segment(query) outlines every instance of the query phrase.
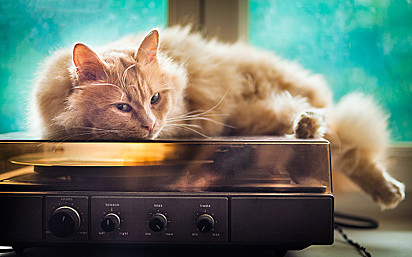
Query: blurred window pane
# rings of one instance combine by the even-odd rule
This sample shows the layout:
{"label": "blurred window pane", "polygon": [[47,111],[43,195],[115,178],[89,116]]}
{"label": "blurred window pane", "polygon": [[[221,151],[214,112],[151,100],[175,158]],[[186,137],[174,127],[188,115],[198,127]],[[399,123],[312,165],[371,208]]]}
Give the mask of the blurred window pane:
{"label": "blurred window pane", "polygon": [[135,0],[131,1],[119,0],[26,0],[13,1],[0,0],[0,84],[0,133],[26,130],[26,116],[33,78],[42,60],[56,49],[70,47],[76,42],[83,42],[92,47],[109,42],[130,33],[146,32],[155,27],[167,27],[167,16],[168,0]]}
{"label": "blurred window pane", "polygon": [[249,0],[249,9],[248,40],[254,45],[272,50],[285,58],[295,60],[314,72],[323,74],[333,89],[335,101],[339,100],[346,93],[356,91],[372,95],[383,106],[385,110],[391,113],[390,126],[393,142],[412,141],[412,29],[412,1],[399,0],[389,1],[380,0],[374,1],[365,0],[343,1],[328,0],[320,1],[291,1]]}

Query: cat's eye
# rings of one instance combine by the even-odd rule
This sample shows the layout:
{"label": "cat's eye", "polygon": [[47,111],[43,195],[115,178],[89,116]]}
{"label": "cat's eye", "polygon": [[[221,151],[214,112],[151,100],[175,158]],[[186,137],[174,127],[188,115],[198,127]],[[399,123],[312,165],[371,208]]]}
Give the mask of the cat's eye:
{"label": "cat's eye", "polygon": [[156,94],[152,96],[151,101],[150,101],[152,105],[157,103],[158,102],[160,98],[160,94],[158,93],[156,93]]}
{"label": "cat's eye", "polygon": [[123,103],[117,103],[119,104],[115,104],[116,108],[123,112],[128,112],[132,110],[132,107],[130,105]]}

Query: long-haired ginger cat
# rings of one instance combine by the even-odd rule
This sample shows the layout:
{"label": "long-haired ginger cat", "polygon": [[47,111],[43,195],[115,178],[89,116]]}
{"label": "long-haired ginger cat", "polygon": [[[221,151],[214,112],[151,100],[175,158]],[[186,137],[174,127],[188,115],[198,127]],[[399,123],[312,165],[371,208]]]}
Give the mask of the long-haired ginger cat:
{"label": "long-haired ginger cat", "polygon": [[329,87],[321,76],[312,74],[295,63],[280,58],[269,52],[256,49],[243,43],[225,44],[214,40],[210,41],[203,39],[199,33],[190,33],[190,28],[172,27],[160,32],[153,30],[144,39],[130,36],[98,49],[92,49],[78,42],[72,49],[58,51],[47,60],[37,82],[35,90],[36,108],[41,120],[43,137],[50,140],[80,139],[127,140],[200,136],[250,135],[279,135],[294,134],[299,138],[325,137],[331,142],[333,169],[344,173],[384,208],[394,208],[404,197],[404,185],[391,177],[385,170],[385,151],[388,139],[387,118],[369,97],[358,94],[347,95],[337,104],[333,105]]}

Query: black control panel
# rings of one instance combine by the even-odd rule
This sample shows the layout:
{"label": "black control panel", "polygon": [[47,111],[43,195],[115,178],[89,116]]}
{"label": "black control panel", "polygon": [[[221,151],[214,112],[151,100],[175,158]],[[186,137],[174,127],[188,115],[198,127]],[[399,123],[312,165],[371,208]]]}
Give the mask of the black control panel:
{"label": "black control panel", "polygon": [[[92,196],[89,203],[87,197],[48,196],[44,198],[46,215],[44,222],[46,226],[44,231],[46,239],[59,241],[63,240],[76,241],[82,241],[89,237],[93,241],[117,241],[126,242],[131,241],[148,242],[201,241],[217,242],[228,240],[228,199],[224,197],[188,197],[184,198],[176,197],[118,197]],[[87,231],[90,225],[90,232]]]}
{"label": "black control panel", "polygon": [[7,245],[18,245],[92,243],[163,244],[212,244],[227,245],[240,244],[282,246],[301,248],[314,244],[333,244],[333,195],[307,196],[281,196],[264,194],[260,195],[198,195],[184,194],[167,196],[159,195],[146,195],[114,193],[113,195],[100,193],[85,195],[79,194],[18,194],[0,194],[0,205],[8,207],[2,209],[0,223],[2,230],[0,234],[0,243]]}

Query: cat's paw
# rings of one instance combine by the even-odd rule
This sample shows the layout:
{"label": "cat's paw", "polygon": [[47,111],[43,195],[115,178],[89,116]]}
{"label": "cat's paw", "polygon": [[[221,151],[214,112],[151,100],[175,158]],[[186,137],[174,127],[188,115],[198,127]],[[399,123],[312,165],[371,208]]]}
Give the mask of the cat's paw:
{"label": "cat's paw", "polygon": [[326,131],[326,127],[323,116],[322,114],[312,111],[307,111],[300,113],[296,120],[295,120],[293,128],[294,133],[297,138],[315,138],[322,137]]}
{"label": "cat's paw", "polygon": [[380,206],[382,210],[387,209],[391,209],[395,208],[398,204],[398,203],[404,199],[405,195],[405,188],[404,184],[396,180],[391,177],[386,177],[387,180],[383,189],[376,191],[374,195],[372,196],[375,202],[377,202]]}

